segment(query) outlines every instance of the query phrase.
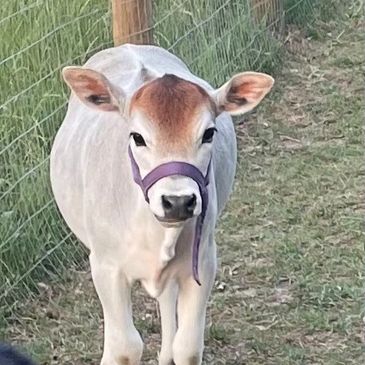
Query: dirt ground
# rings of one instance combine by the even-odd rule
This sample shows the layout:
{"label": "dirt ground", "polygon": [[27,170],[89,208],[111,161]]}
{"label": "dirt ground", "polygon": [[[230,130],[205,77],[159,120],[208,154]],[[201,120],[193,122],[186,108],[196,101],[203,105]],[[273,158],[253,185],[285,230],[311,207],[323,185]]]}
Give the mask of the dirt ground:
{"label": "dirt ground", "polygon": [[[324,25],[324,33],[319,40],[305,38],[294,30],[289,34],[283,68],[277,79],[275,91],[256,112],[237,124],[239,148],[239,164],[233,197],[220,222],[217,232],[220,265],[208,312],[204,364],[242,365],[247,364],[365,364],[361,347],[363,267],[363,253],[364,174],[362,137],[364,108],[364,59],[363,40],[360,35],[363,24],[354,19],[342,24]],[[70,271],[65,283],[40,284],[42,294],[38,300],[24,304],[18,315],[10,319],[7,337],[21,344],[43,364],[98,364],[102,349],[102,322],[101,309],[87,269],[83,271]],[[160,341],[159,315],[155,301],[149,299],[139,287],[134,294],[134,308],[136,325],[146,343],[143,364],[155,364]]]}

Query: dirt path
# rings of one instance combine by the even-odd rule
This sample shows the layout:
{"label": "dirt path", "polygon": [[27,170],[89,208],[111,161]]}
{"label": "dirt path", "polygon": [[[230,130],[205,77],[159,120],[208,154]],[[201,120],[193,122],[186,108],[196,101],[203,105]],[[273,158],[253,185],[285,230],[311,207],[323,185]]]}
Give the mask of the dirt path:
{"label": "dirt path", "polygon": [[[290,44],[303,55],[286,53],[284,70],[277,78],[276,91],[257,112],[237,127],[240,155],[234,195],[218,229],[220,268],[210,305],[207,323],[205,364],[289,364],[361,364],[361,310],[363,238],[362,223],[364,210],[362,126],[364,110],[364,91],[363,84],[364,62],[359,20],[353,20],[345,24],[341,24],[321,41],[303,40],[293,33]],[[101,355],[102,335],[101,311],[88,273],[71,273],[67,284],[45,288],[41,300],[26,305],[21,316],[13,319],[8,336],[22,343],[45,364],[96,364]],[[143,364],[156,364],[160,330],[156,304],[139,290],[135,298],[136,324],[147,344]]]}

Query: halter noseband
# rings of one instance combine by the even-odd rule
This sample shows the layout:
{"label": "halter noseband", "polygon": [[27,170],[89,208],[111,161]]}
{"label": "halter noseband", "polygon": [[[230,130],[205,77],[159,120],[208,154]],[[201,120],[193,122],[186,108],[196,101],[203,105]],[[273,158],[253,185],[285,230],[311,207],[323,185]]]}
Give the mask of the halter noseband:
{"label": "halter noseband", "polygon": [[144,195],[146,202],[149,203],[148,191],[158,181],[163,178],[174,175],[179,175],[188,177],[195,181],[198,185],[202,201],[202,208],[201,213],[197,218],[193,247],[192,260],[192,264],[193,276],[196,282],[200,285],[198,269],[199,261],[199,251],[203,225],[208,205],[208,191],[207,187],[209,183],[209,176],[211,161],[209,163],[206,176],[203,175],[199,169],[189,163],[177,161],[173,161],[162,164],[158,166],[151,171],[142,179],[139,167],[134,158],[130,145],[128,148],[128,152],[131,163],[133,178],[135,183],[139,185]]}

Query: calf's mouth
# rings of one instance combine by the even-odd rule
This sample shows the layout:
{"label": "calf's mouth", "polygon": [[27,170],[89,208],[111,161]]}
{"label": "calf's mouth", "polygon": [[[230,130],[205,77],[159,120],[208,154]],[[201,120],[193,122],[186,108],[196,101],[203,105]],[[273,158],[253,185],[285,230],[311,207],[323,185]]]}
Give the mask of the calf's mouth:
{"label": "calf's mouth", "polygon": [[189,218],[187,219],[176,219],[163,217],[156,215],[155,216],[155,217],[158,221],[160,223],[165,227],[170,228],[175,227],[179,227],[185,223]]}

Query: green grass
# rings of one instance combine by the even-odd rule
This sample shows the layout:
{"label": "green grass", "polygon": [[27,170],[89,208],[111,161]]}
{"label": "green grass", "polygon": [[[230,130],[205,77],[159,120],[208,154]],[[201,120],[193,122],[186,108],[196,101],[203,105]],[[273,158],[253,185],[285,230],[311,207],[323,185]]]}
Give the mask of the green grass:
{"label": "green grass", "polygon": [[[110,16],[106,2],[93,0],[85,2],[71,1],[38,0],[36,1],[8,1],[1,6],[0,21],[1,36],[0,47],[0,90],[1,109],[0,117],[0,318],[3,310],[11,310],[12,306],[32,294],[37,288],[37,283],[56,273],[60,273],[68,264],[80,262],[80,246],[76,245],[64,226],[53,201],[49,183],[48,160],[51,143],[65,112],[66,90],[61,82],[60,71],[63,65],[84,62],[89,54],[111,45],[110,34]],[[28,7],[30,8],[13,16],[10,15]]]}
{"label": "green grass", "polygon": [[287,17],[287,21],[291,24],[295,24],[304,27],[312,27],[318,20],[326,22],[335,19],[343,19],[346,12],[349,12],[349,5],[355,7],[359,12],[360,1],[353,1],[347,4],[340,0],[331,0],[326,2],[319,0],[284,0],[284,7],[287,9],[295,8],[295,11],[288,12]]}
{"label": "green grass", "polygon": [[[362,364],[360,344],[363,252],[364,175],[362,129],[364,109],[362,68],[364,64],[359,1],[351,2],[334,24],[333,13],[323,13],[324,22],[315,17],[311,26],[321,37],[308,43],[305,58],[291,56],[283,50],[282,44],[266,31],[263,24],[254,24],[243,1],[203,0],[175,1],[160,0],[156,9],[156,42],[180,55],[194,71],[217,86],[233,72],[248,69],[277,73],[276,91],[244,124],[238,123],[239,163],[234,194],[218,228],[218,242],[221,267],[210,306],[208,321],[206,363],[243,364]],[[47,1],[21,2],[12,0],[1,6],[0,22],[1,31],[0,52],[2,59],[0,85],[1,104],[6,104],[0,114],[0,332],[9,339],[22,344],[43,363],[49,364],[50,355],[58,357],[53,363],[91,364],[96,362],[101,352],[100,308],[88,275],[70,272],[70,267],[83,267],[84,253],[62,222],[53,202],[48,180],[48,157],[53,137],[64,115],[67,92],[60,79],[61,65],[82,63],[97,50],[111,45],[110,18],[107,1]],[[139,294],[136,298],[137,326],[149,343],[145,356],[146,363],[154,363],[159,339],[159,326],[154,303]],[[305,0],[287,15],[287,20],[299,25],[318,2]],[[67,25],[17,56],[12,56],[63,24]],[[38,4],[11,19],[1,20],[18,10],[22,4]]]}

